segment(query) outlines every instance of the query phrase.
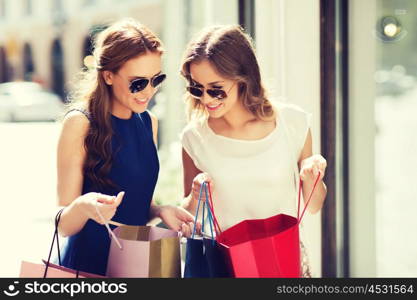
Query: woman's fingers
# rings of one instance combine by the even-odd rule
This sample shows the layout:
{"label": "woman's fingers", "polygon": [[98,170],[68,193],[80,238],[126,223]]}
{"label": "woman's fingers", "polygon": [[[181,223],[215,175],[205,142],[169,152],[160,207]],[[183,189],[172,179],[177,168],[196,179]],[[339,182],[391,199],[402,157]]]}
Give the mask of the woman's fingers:
{"label": "woman's fingers", "polygon": [[113,204],[116,198],[117,197],[102,194],[98,194],[96,199],[99,203],[106,204],[110,205]]}
{"label": "woman's fingers", "polygon": [[181,230],[183,236],[188,238],[191,237],[191,230],[188,224],[186,223],[182,223]]}
{"label": "woman's fingers", "polygon": [[192,223],[193,228],[195,225],[196,231],[196,233],[200,235],[201,235],[202,227],[200,220],[199,222],[198,220],[196,224]]}
{"label": "woman's fingers", "polygon": [[201,187],[204,182],[210,183],[209,184],[209,186],[212,191],[214,186],[213,183],[213,182],[210,176],[206,173],[199,173],[194,179],[192,185],[192,195],[195,200],[196,200],[200,197],[200,193],[202,196],[204,200],[205,198],[205,193],[204,189],[202,192]]}
{"label": "woman's fingers", "polygon": [[201,176],[202,180],[201,185],[203,182],[207,182],[210,186],[211,189],[213,189],[214,185],[213,186],[213,181],[209,174],[207,173],[200,173],[203,175]]}
{"label": "woman's fingers", "polygon": [[314,176],[318,176],[319,174],[319,170],[317,165],[314,165],[313,168],[313,174]]}
{"label": "woman's fingers", "polygon": [[[192,222],[188,222],[190,223],[183,223],[181,229],[182,235],[188,238],[190,238],[192,235],[194,231],[194,223]],[[195,234],[200,235],[201,233],[201,224],[197,223],[196,227],[195,228]]]}
{"label": "woman's fingers", "polygon": [[182,236],[188,238],[186,230],[186,227],[184,223],[181,225],[181,229],[180,231]]}
{"label": "woman's fingers", "polygon": [[200,221],[197,221],[196,226],[197,231],[200,233],[201,233],[202,227],[202,225]]}
{"label": "woman's fingers", "polygon": [[178,213],[180,220],[187,223],[195,221],[194,220],[194,216],[189,212],[183,208],[182,207],[178,207]]}
{"label": "woman's fingers", "polygon": [[192,235],[194,229],[193,224],[193,222],[188,222],[186,223],[185,223],[188,230],[191,236],[191,233]]}
{"label": "woman's fingers", "polygon": [[98,202],[95,207],[94,220],[100,224],[104,225],[104,222],[107,222],[112,219],[116,212],[117,208],[116,206]]}
{"label": "woman's fingers", "polygon": [[300,173],[300,178],[304,181],[310,179],[316,179],[320,172],[320,178],[323,178],[325,170],[321,168],[317,165],[309,165],[311,166],[307,166],[303,167]]}
{"label": "woman's fingers", "polygon": [[205,182],[211,183],[209,184],[212,185],[212,180],[209,174],[207,173],[200,173],[194,178],[193,183],[198,183],[198,187],[199,186]]}
{"label": "woman's fingers", "polygon": [[102,218],[96,211],[92,219],[96,222],[101,225],[104,225],[104,217]]}
{"label": "woman's fingers", "polygon": [[125,193],[124,191],[120,191],[117,196],[113,196],[102,194],[97,194],[95,195],[96,199],[97,202],[110,205],[114,204],[116,207],[119,206],[123,199]]}
{"label": "woman's fingers", "polygon": [[80,202],[82,205],[83,211],[88,218],[100,224],[104,224],[104,222],[107,222],[112,219],[116,212],[117,206],[121,203],[124,193],[122,192],[117,195],[117,197],[93,192],[80,195]]}
{"label": "woman's fingers", "polygon": [[118,207],[122,201],[125,194],[125,193],[126,192],[122,191],[120,192],[119,192],[115,199],[115,206]]}

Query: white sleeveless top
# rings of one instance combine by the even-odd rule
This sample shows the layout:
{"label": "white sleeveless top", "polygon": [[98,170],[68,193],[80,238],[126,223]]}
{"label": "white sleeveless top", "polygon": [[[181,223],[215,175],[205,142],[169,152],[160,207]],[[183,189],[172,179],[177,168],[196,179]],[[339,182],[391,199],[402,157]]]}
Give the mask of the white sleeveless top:
{"label": "white sleeveless top", "polygon": [[277,110],[278,111],[275,129],[266,137],[256,140],[241,140],[218,135],[208,126],[207,119],[191,122],[186,126],[181,135],[182,146],[191,158],[198,169],[209,174],[213,181],[214,187],[212,196],[216,216],[222,231],[246,219],[257,219],[266,218],[281,213],[296,216],[296,201],[297,197],[294,173],[295,166],[303,148],[310,125],[311,115],[294,105],[280,104]]}

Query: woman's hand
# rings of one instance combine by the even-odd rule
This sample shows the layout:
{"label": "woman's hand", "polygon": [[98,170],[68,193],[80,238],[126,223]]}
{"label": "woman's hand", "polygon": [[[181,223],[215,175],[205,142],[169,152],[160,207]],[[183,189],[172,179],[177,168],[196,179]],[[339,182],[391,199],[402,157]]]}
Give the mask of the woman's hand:
{"label": "woman's hand", "polygon": [[[200,174],[196,175],[194,179],[193,178],[191,193],[192,201],[197,204],[199,196],[201,187],[204,182],[208,182],[210,185],[210,189],[213,190],[214,188],[213,182],[210,176],[206,173],[198,173]],[[206,192],[202,191],[202,201],[205,201],[205,193]]]}
{"label": "woman's hand", "polygon": [[[111,196],[98,193],[92,192],[80,196],[76,199],[78,207],[83,214],[89,219],[91,219],[104,226],[104,220],[107,221],[111,220],[115,214],[118,206],[119,206],[124,196],[124,192],[120,192],[117,196]],[[98,209],[103,219],[97,212]]]}
{"label": "woman's hand", "polygon": [[[187,233],[191,234],[191,230],[194,225],[194,216],[182,207],[169,205],[163,205],[159,207],[159,216],[166,225],[173,230],[177,231],[181,231],[184,236],[186,232]],[[197,221],[197,230],[201,228],[201,224]]]}
{"label": "woman's hand", "polygon": [[[211,191],[214,187],[213,181],[210,176],[206,173],[199,173],[193,179],[191,191],[188,197],[188,201],[192,203],[191,207],[195,210],[197,206],[199,196],[200,196],[201,185],[205,182],[209,183]],[[184,222],[181,226],[181,231],[182,235],[188,238],[191,237],[192,233],[194,230],[194,222]],[[196,233],[199,234],[201,233],[201,222],[197,220],[196,229]],[[204,191],[202,191],[202,201],[206,201],[206,195]]]}
{"label": "woman's hand", "polygon": [[323,179],[327,165],[327,161],[326,160],[323,156],[319,155],[314,155],[309,157],[308,157],[301,161],[300,176],[303,181],[314,182],[317,178],[320,170],[320,177],[319,181]]}

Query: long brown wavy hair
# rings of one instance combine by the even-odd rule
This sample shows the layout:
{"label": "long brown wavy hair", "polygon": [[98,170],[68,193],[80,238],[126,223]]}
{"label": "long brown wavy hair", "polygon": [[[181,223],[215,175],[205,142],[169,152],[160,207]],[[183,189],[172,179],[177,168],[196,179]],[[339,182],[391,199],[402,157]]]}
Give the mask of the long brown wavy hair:
{"label": "long brown wavy hair", "polygon": [[[241,27],[236,25],[225,25],[221,26],[213,26],[205,29],[193,40],[188,45],[184,55],[181,70],[181,74],[191,85],[190,64],[204,60],[208,60],[218,73],[223,77],[238,81],[238,92],[239,98],[248,111],[252,112],[255,117],[264,120],[272,120],[275,116],[275,112],[272,103],[267,99],[266,92],[262,84],[260,72],[252,41],[249,35],[245,33]],[[186,113],[189,120],[205,115],[206,113],[204,106],[200,101],[186,94]]]}
{"label": "long brown wavy hair", "polygon": [[111,142],[113,133],[111,120],[112,96],[112,91],[111,86],[107,85],[103,76],[103,71],[109,71],[115,73],[129,60],[147,52],[163,53],[162,43],[153,32],[143,25],[132,19],[124,19],[108,27],[97,35],[94,42],[94,48],[93,55],[96,65],[89,69],[81,72],[74,91],[69,96],[70,101],[69,110],[76,108],[86,110],[89,116],[90,124],[89,130],[84,141],[84,145],[87,154],[84,166],[84,175],[87,176],[98,189],[103,189],[107,187],[115,187],[115,185],[108,177],[112,164],[112,146]]}

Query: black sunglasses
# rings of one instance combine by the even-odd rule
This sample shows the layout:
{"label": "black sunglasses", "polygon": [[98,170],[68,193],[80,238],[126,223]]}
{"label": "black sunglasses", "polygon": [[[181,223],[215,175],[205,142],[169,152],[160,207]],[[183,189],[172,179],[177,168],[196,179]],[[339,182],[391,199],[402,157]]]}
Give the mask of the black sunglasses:
{"label": "black sunglasses", "polygon": [[160,74],[155,76],[150,79],[146,78],[138,78],[131,81],[129,85],[129,89],[131,93],[137,93],[145,89],[148,85],[150,83],[152,87],[156,88],[157,87],[166,79],[166,74]]}
{"label": "black sunglasses", "polygon": [[[226,93],[223,89],[219,88],[210,89],[206,89],[207,94],[211,97],[218,100],[222,100],[228,97],[227,93],[231,91],[231,88],[235,85],[233,84],[230,88],[228,92]],[[197,99],[201,99],[204,93],[204,88],[200,88],[193,86],[188,86],[186,89],[191,95],[192,96]]]}

